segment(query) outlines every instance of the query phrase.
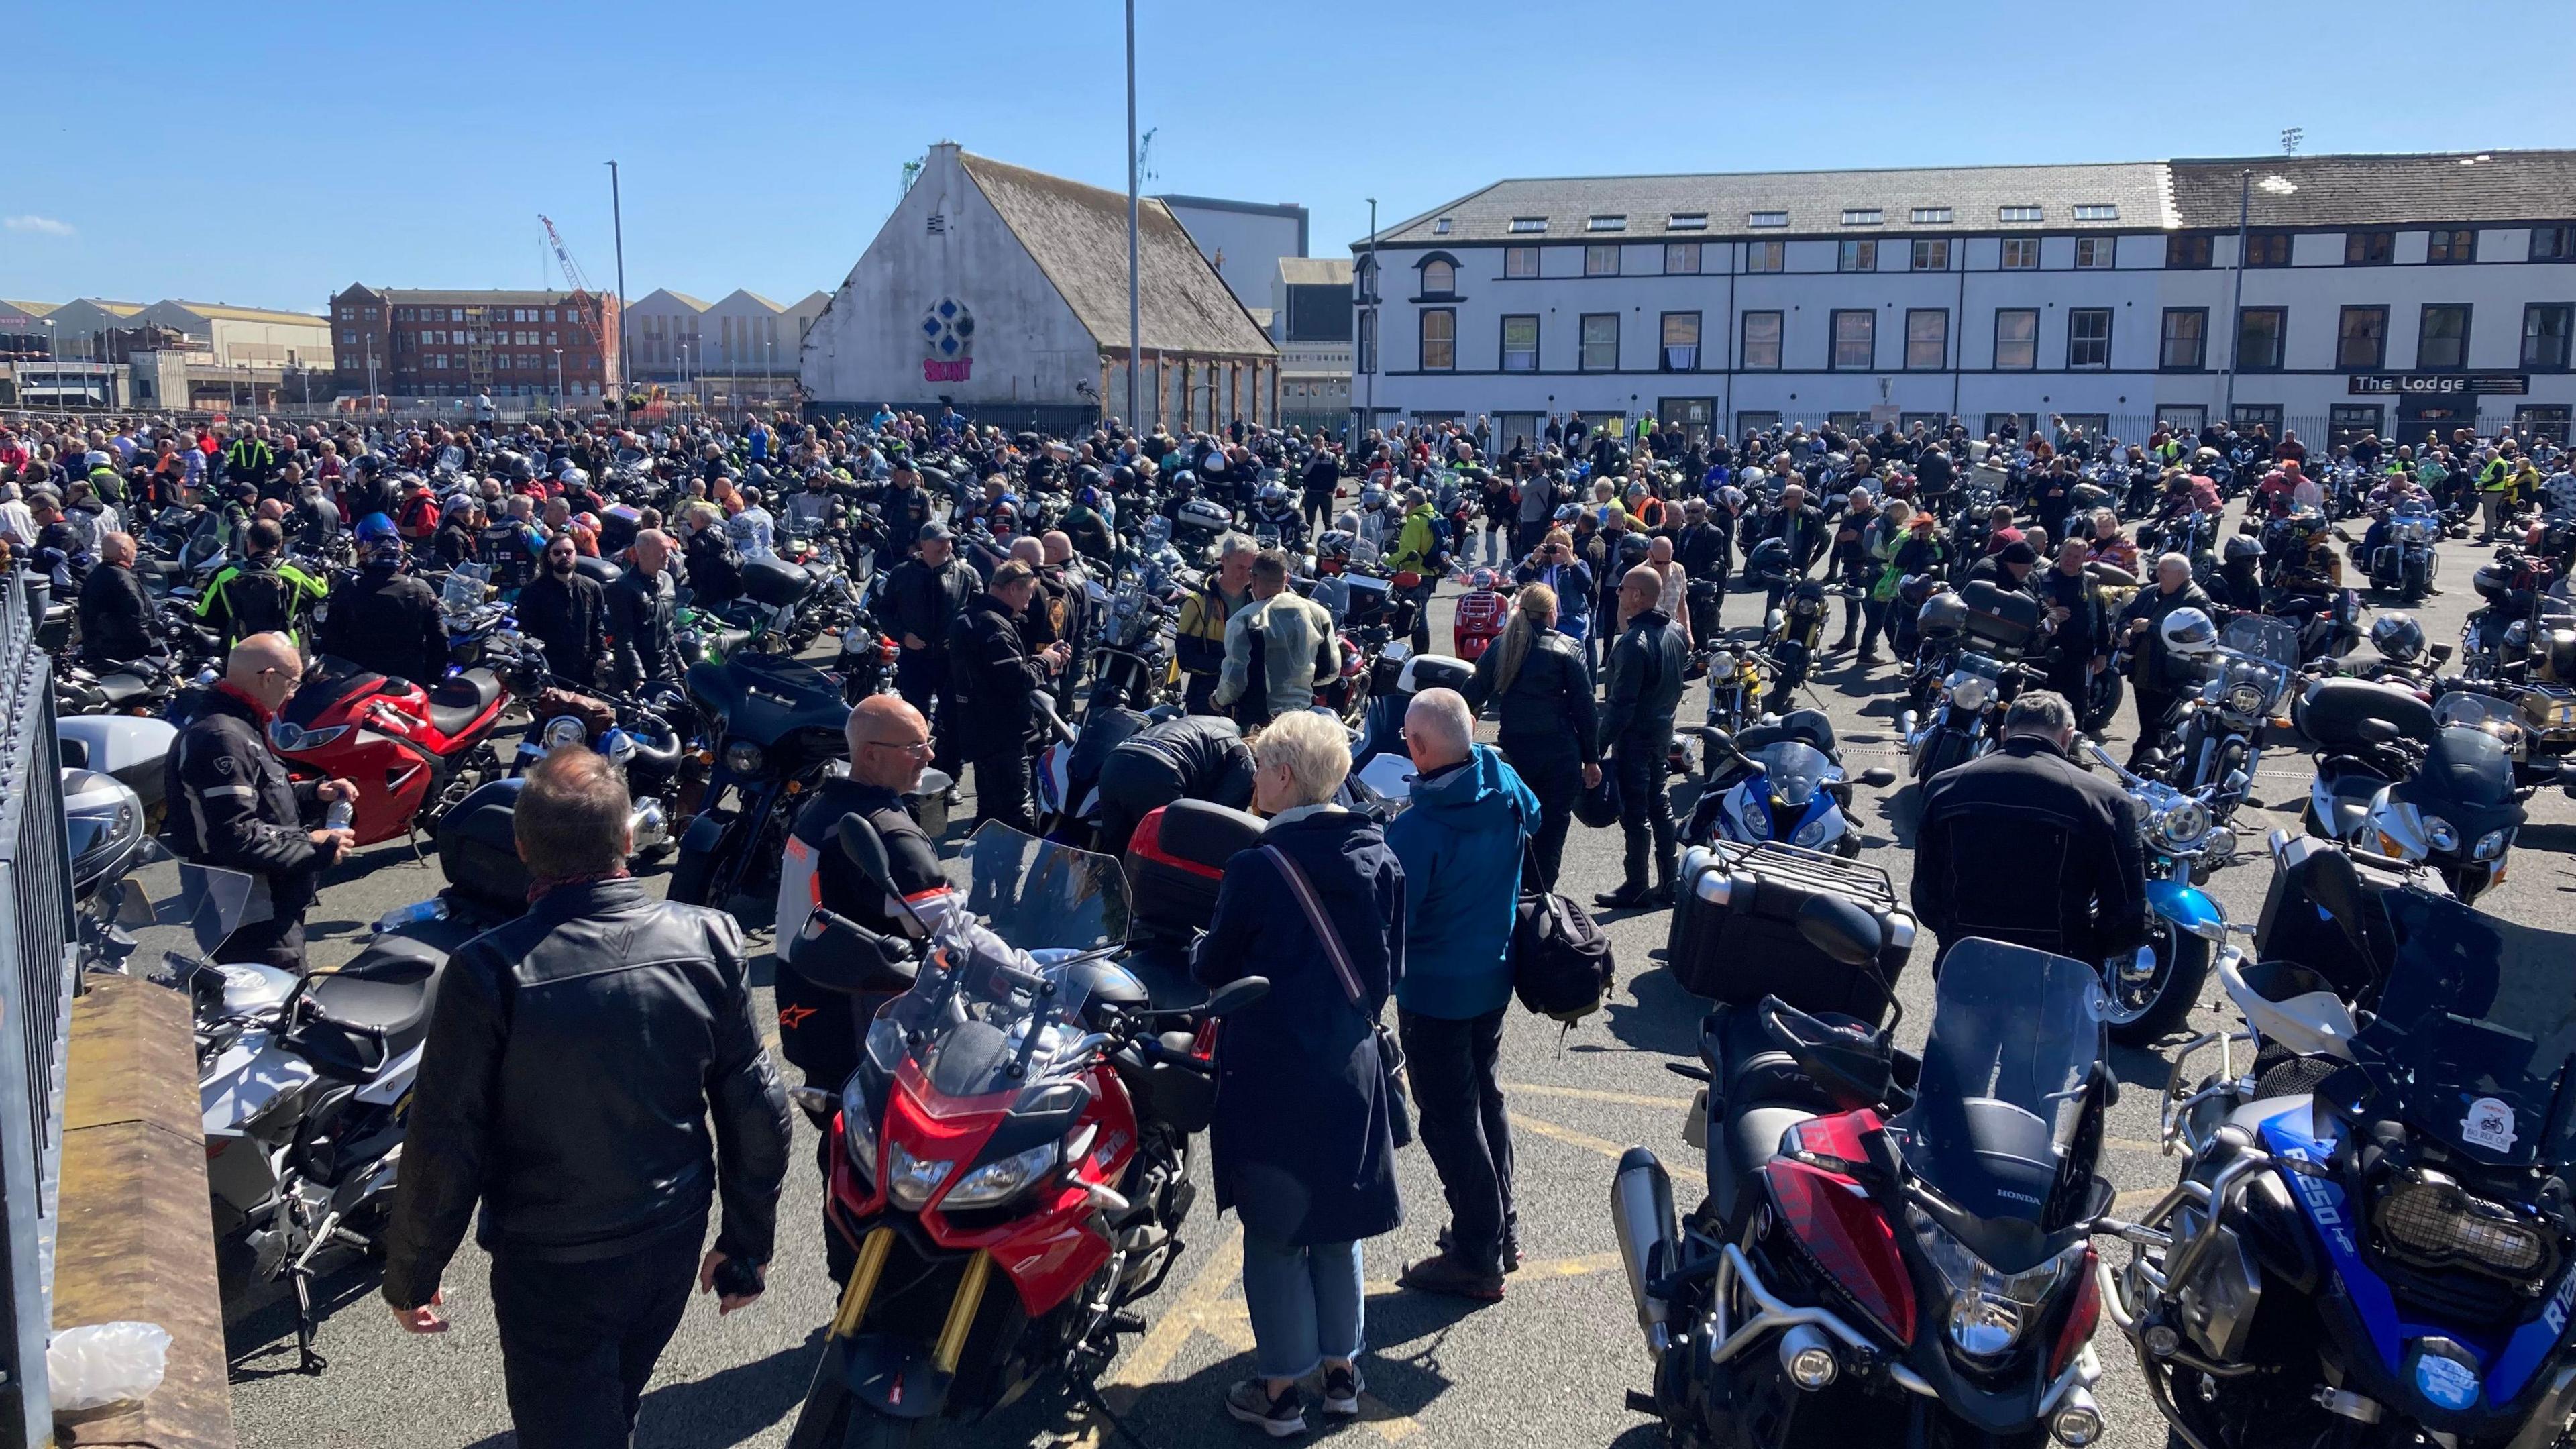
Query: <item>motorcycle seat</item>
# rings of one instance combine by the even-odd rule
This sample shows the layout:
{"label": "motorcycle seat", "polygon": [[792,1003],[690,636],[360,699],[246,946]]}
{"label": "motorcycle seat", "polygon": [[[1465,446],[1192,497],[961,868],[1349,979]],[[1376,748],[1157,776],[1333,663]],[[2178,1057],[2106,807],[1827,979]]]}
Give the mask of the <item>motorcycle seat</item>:
{"label": "motorcycle seat", "polygon": [[121,709],[149,695],[152,685],[133,674],[121,671],[111,671],[98,676],[97,684],[109,709]]}
{"label": "motorcycle seat", "polygon": [[[313,976],[306,989],[307,996],[330,1020],[309,1020],[295,1030],[295,1045],[328,1074],[346,1077],[366,1076],[420,1043],[425,1036],[432,997],[428,972],[413,981],[377,979],[340,973]],[[383,1057],[378,1060],[372,1039],[375,1032],[383,1035]]]}
{"label": "motorcycle seat", "polygon": [[1720,1142],[1713,1143],[1709,1158],[1711,1203],[1719,1222],[1731,1224],[1735,1221],[1741,1190],[1779,1150],[1785,1132],[1822,1114],[1803,1107],[1759,1101],[1732,1112],[1725,1121]]}
{"label": "motorcycle seat", "polygon": [[442,733],[452,737],[467,728],[502,695],[502,684],[490,670],[469,669],[439,682],[428,694],[428,712],[431,724]]}

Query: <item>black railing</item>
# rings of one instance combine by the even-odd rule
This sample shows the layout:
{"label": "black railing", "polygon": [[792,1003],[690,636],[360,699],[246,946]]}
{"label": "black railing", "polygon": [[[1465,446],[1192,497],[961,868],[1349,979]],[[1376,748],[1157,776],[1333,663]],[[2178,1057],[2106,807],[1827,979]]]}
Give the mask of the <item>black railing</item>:
{"label": "black railing", "polygon": [[0,1164],[0,1208],[5,1208],[6,1237],[0,1237],[0,1445],[7,1449],[53,1443],[52,1410],[44,1357],[51,1324],[68,1029],[76,965],[68,841],[59,773],[50,661],[36,641],[24,573],[0,580],[0,822],[0,983]]}

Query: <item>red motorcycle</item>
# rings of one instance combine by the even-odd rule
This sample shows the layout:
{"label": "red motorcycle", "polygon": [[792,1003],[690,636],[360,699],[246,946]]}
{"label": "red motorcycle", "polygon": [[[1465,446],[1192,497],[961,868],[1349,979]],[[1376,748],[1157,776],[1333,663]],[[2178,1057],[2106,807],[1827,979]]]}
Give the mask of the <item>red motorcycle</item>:
{"label": "red motorcycle", "polygon": [[428,688],[324,655],[269,727],[271,749],[301,778],[347,778],[359,787],[351,826],[360,847],[435,827],[438,816],[482,783],[504,773],[490,740],[515,691],[532,692],[543,664],[512,636],[496,636],[468,645],[495,666],[467,668]]}
{"label": "red motorcycle", "polygon": [[[838,1094],[802,1087],[794,1094],[829,1142],[826,1220],[855,1256],[789,1449],[930,1444],[1050,1379],[1087,1386],[1115,1353],[1118,1337],[1145,1327],[1128,1306],[1159,1289],[1184,1249],[1177,1233],[1196,1195],[1188,1173],[1190,1140],[1214,1112],[1214,1020],[1267,994],[1267,982],[1248,977],[1195,1006],[1159,1010],[1138,978],[1118,963],[1130,909],[1119,862],[987,824],[952,868],[959,877],[923,954],[824,911],[808,922],[798,962],[842,962],[827,984],[856,993],[903,991],[874,1016],[861,1066]],[[842,824],[840,844],[866,877],[895,896],[881,841],[855,815]]]}

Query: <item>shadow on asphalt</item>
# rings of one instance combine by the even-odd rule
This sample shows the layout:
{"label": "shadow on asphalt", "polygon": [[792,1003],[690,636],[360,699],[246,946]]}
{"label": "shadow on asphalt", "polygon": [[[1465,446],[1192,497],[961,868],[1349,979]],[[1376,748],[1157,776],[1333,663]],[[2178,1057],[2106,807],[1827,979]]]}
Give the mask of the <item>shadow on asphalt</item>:
{"label": "shadow on asphalt", "polygon": [[[285,1282],[245,1284],[248,1264],[237,1255],[219,1255],[221,1293],[228,1303],[246,1296],[257,1303],[226,1324],[226,1352],[231,1382],[242,1383],[299,1372],[296,1354],[296,1307],[291,1287]],[[381,1279],[380,1266],[372,1258],[339,1252],[316,1261],[324,1266],[312,1281],[317,1355],[329,1359],[332,1320],[344,1310],[362,1310],[373,1301]]]}
{"label": "shadow on asphalt", "polygon": [[[756,1361],[732,1367],[695,1381],[668,1383],[647,1392],[639,1412],[635,1446],[700,1446],[743,1443],[787,1417],[803,1402],[816,1368],[824,1330],[819,1324],[803,1342]],[[514,1441],[513,1435],[494,1435],[476,1449],[495,1449]]]}
{"label": "shadow on asphalt", "polygon": [[1665,951],[1659,947],[1649,955],[1653,966],[1632,967],[1626,993],[1615,994],[1608,1004],[1609,1032],[1622,1046],[1614,1047],[1585,1043],[1568,1046],[1570,1052],[1646,1051],[1692,1060],[1697,1054],[1700,1021],[1709,1009],[1709,1002],[1682,989],[1664,961]]}

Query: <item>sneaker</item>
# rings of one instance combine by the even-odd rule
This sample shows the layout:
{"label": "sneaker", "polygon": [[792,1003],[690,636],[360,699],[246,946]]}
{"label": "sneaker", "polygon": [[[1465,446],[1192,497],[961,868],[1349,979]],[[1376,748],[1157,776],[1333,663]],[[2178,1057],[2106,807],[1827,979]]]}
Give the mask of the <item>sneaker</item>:
{"label": "sneaker", "polygon": [[1423,1260],[1406,1268],[1399,1278],[1399,1286],[1416,1291],[1491,1303],[1501,1301],[1504,1296],[1503,1275],[1499,1272],[1481,1272],[1444,1253]]}
{"label": "sneaker", "polygon": [[1275,1399],[1269,1396],[1259,1378],[1250,1378],[1234,1384],[1225,1398],[1225,1410],[1235,1421],[1259,1426],[1272,1438],[1282,1438],[1302,1434],[1306,1429],[1299,1389],[1292,1383]]}
{"label": "sneaker", "polygon": [[[1521,1265],[1520,1251],[1515,1234],[1507,1232],[1500,1249],[1504,1274],[1516,1273]],[[1445,1226],[1436,1237],[1436,1247],[1445,1254],[1451,1251],[1453,1239],[1451,1230]]]}
{"label": "sneaker", "polygon": [[1346,1368],[1329,1366],[1323,1370],[1320,1387],[1321,1408],[1326,1415],[1341,1418],[1356,1418],[1361,1414],[1360,1398],[1367,1386],[1356,1365]]}

